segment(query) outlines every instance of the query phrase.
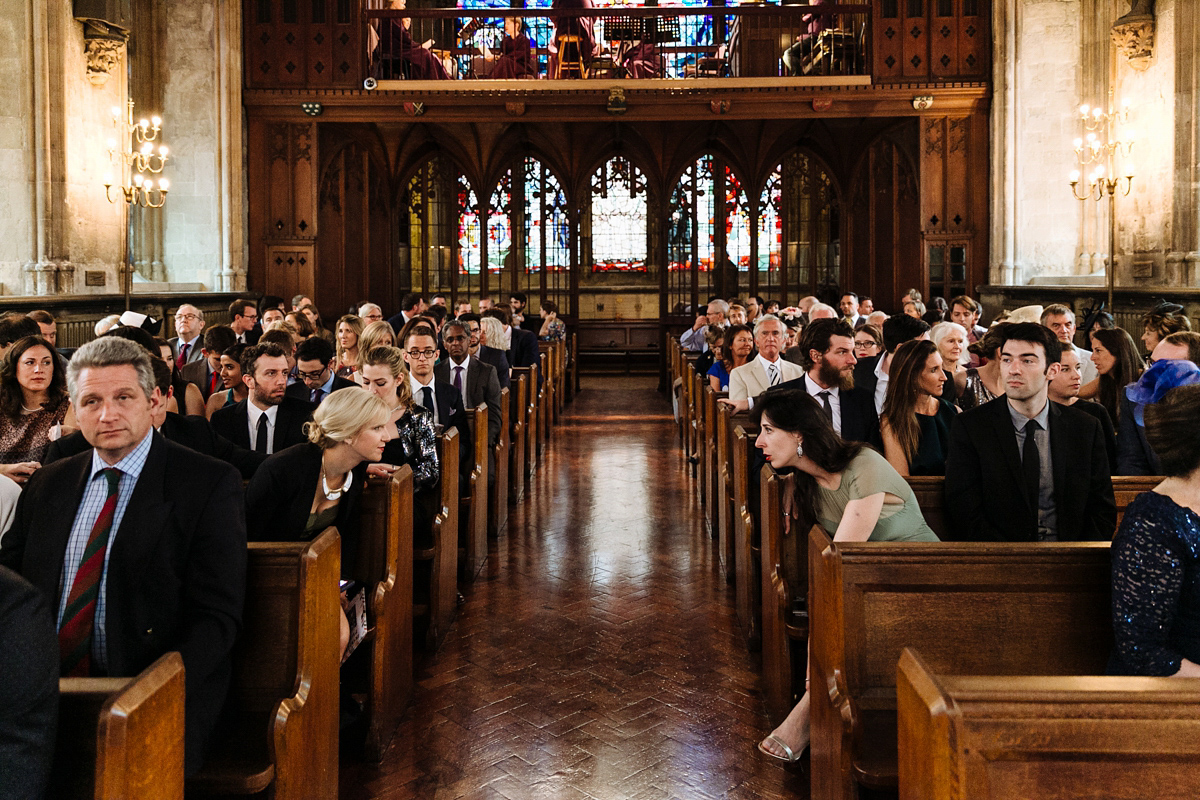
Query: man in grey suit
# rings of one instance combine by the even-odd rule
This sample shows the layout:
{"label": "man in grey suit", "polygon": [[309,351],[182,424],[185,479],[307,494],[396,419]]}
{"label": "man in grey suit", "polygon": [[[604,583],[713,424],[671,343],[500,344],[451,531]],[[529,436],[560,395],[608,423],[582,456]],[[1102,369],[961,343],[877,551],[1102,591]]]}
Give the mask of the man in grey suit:
{"label": "man in grey suit", "polygon": [[495,368],[470,355],[470,334],[466,324],[459,320],[448,320],[442,328],[441,337],[449,357],[436,365],[434,369],[434,380],[452,385],[460,391],[468,408],[477,408],[480,403],[486,403],[488,410],[488,437],[489,447],[494,447],[499,440],[501,423],[500,388]]}
{"label": "man in grey suit", "polygon": [[194,305],[182,303],[176,311],[174,317],[175,329],[178,335],[170,339],[169,343],[178,369],[182,369],[186,365],[200,361],[204,358],[201,334],[205,326],[204,313]]}

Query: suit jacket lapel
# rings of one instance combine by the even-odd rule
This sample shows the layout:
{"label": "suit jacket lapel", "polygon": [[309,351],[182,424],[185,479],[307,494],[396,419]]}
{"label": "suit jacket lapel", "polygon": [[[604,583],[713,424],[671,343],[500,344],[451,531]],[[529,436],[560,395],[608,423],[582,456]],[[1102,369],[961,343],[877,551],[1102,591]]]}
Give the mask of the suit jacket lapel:
{"label": "suit jacket lapel", "polygon": [[[69,473],[71,490],[66,496],[59,495],[56,502],[49,502],[49,498],[45,498],[46,514],[43,519],[44,527],[40,530],[29,531],[25,547],[25,561],[31,573],[24,576],[58,602],[63,565],[67,545],[77,512],[80,505],[90,471],[93,450],[89,447],[85,452],[71,457],[75,465]],[[57,614],[57,604],[52,611]]]}
{"label": "suit jacket lapel", "polygon": [[1026,499],[1026,505],[1030,506],[1032,502],[1025,490],[1025,481],[1021,455],[1017,445],[1015,432],[1005,395],[987,404],[992,407],[992,412],[995,416],[995,423],[993,429],[995,436],[994,446],[1000,452],[1010,472],[1015,486],[1019,488],[1021,496]]}

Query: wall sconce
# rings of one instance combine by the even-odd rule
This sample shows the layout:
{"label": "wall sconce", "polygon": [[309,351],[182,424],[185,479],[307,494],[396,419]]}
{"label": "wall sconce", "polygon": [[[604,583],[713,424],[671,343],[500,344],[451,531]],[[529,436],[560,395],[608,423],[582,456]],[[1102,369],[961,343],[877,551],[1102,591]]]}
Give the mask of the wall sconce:
{"label": "wall sconce", "polygon": [[313,102],[301,103],[301,109],[308,115],[313,117],[320,116],[323,112],[323,107],[321,103]]}

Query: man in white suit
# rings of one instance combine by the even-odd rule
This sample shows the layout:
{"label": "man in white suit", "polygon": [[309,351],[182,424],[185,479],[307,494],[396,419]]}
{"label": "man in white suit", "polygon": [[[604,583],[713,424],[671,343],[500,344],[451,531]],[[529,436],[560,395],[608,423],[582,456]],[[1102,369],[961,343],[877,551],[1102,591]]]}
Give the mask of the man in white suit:
{"label": "man in white suit", "polygon": [[755,343],[758,353],[757,357],[730,373],[729,396],[728,402],[738,410],[744,410],[752,406],[754,398],[774,385],[803,376],[804,370],[799,365],[783,360],[780,356],[785,339],[785,327],[782,321],[773,315],[765,315],[758,320],[754,327]]}

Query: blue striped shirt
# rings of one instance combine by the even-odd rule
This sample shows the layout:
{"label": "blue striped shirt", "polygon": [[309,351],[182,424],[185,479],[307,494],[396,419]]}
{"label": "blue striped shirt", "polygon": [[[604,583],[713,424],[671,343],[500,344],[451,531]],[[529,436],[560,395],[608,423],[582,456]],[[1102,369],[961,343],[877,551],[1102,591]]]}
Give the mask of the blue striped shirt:
{"label": "blue striped shirt", "polygon": [[[122,473],[118,487],[117,504],[107,547],[95,611],[92,647],[92,665],[103,671],[107,666],[106,637],[105,633],[106,591],[109,562],[113,543],[150,450],[154,433],[152,428],[140,443],[125,457],[111,466]],[[61,581],[57,625],[61,629],[66,605],[75,576],[82,560],[91,531],[107,499],[107,482],[100,472],[110,467],[93,448],[91,470],[67,545]]]}

